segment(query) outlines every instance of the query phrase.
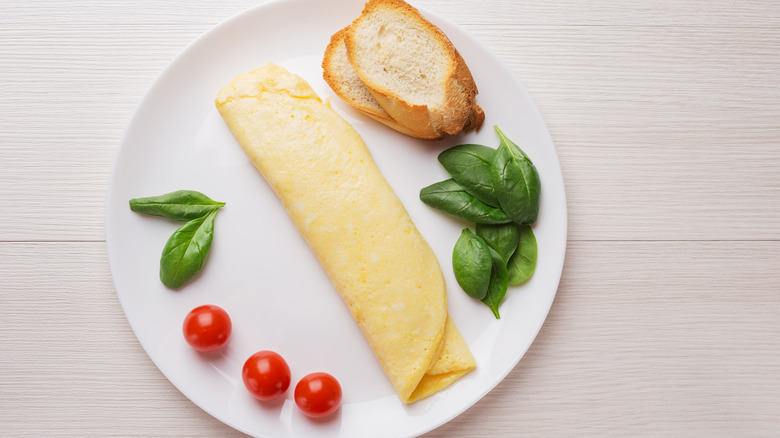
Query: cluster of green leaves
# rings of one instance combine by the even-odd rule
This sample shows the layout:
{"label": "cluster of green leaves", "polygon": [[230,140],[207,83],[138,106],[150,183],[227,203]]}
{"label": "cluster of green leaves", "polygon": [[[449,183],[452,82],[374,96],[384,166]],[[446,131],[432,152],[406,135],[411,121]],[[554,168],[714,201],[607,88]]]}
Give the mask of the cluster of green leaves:
{"label": "cluster of green leaves", "polygon": [[163,250],[160,263],[160,278],[163,284],[172,289],[179,289],[187,283],[201,271],[207,259],[213,238],[215,217],[219,209],[223,207],[226,203],[214,201],[200,192],[185,190],[181,190],[158,196],[130,199],[129,204],[132,211],[148,215],[163,217],[172,220],[185,222],[168,240]]}
{"label": "cluster of green leaves", "polygon": [[480,300],[490,308],[496,318],[500,318],[498,309],[506,294],[509,286],[522,283],[531,277],[535,269],[537,257],[537,245],[531,226],[538,218],[541,183],[537,170],[527,155],[496,126],[500,142],[497,149],[477,144],[464,144],[449,149],[439,154],[439,160],[452,178],[423,188],[419,198],[428,205],[450,215],[476,224],[475,233],[469,227],[463,230],[453,249],[453,269],[459,285],[471,297]]}

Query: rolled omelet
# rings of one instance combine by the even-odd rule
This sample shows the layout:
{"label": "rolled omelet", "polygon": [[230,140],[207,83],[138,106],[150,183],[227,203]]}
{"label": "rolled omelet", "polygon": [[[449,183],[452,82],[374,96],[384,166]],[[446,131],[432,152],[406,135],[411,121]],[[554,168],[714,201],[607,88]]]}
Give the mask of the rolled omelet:
{"label": "rolled omelet", "polygon": [[276,64],[268,64],[254,71],[237,76],[217,94],[216,107],[244,151],[280,199],[297,228],[313,251],[352,314],[401,400],[408,403],[430,395],[445,387],[475,367],[474,358],[447,312],[446,286],[436,257],[411,220],[404,207],[382,175],[358,133],[317,96],[307,82]]}

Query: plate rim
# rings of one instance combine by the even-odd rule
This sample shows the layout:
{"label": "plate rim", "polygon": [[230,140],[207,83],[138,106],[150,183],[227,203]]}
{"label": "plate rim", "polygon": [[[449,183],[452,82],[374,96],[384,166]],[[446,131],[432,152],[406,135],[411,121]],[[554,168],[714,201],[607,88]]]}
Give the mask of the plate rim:
{"label": "plate rim", "polygon": [[[106,201],[105,231],[106,247],[114,290],[117,294],[124,315],[133,332],[134,336],[156,368],[174,387],[192,403],[217,420],[241,432],[253,435],[251,431],[231,419],[219,416],[185,394],[166,373],[138,336],[138,330],[130,318],[117,281],[115,257],[109,243],[113,231],[111,223],[111,214],[113,203],[119,201],[112,198],[116,182],[116,174],[123,151],[127,151],[127,138],[133,127],[137,124],[142,112],[174,65],[178,63],[203,41],[247,15],[251,15],[266,9],[292,3],[305,3],[318,0],[268,0],[238,12],[210,27],[184,46],[164,67],[155,77],[138,100],[121,136],[117,147],[109,176]],[[454,22],[423,7],[416,6],[411,4],[430,20],[457,29],[468,37],[484,53],[509,72],[514,85],[532,105],[533,114],[543,129],[543,133],[552,147],[551,156],[558,171],[563,208],[559,213],[562,217],[562,236],[559,247],[554,253],[561,254],[554,269],[556,281],[553,290],[545,304],[544,316],[534,328],[529,342],[518,353],[516,360],[490,385],[486,385],[474,400],[451,413],[447,418],[415,432],[415,434],[427,433],[451,421],[478,403],[507,377],[525,355],[546,322],[560,286],[565,261],[568,242],[568,206],[564,179],[559,157],[549,129],[532,97],[522,82],[502,59],[495,54],[487,45]]]}

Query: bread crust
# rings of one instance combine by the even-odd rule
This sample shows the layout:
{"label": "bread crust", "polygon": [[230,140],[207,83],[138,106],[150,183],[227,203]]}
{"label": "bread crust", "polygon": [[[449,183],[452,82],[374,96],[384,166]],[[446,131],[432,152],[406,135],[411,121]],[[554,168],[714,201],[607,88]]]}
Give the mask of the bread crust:
{"label": "bread crust", "polygon": [[[441,138],[447,134],[455,134],[467,128],[479,129],[484,119],[484,113],[476,104],[477,87],[465,62],[454,46],[442,31],[423,17],[418,10],[402,0],[370,0],[365,6],[363,12],[346,30],[344,36],[348,57],[357,75],[379,104],[397,123],[410,129],[424,138]],[[449,68],[444,80],[445,102],[441,107],[434,107],[412,103],[377,81],[366,71],[360,67],[356,45],[360,43],[357,32],[363,20],[370,20],[373,13],[384,10],[389,11],[415,23],[424,29],[449,55]]]}
{"label": "bread crust", "polygon": [[[455,134],[462,131],[479,130],[485,120],[484,112],[476,103],[477,87],[463,58],[442,31],[423,17],[418,10],[402,0],[370,0],[365,6],[361,15],[350,25],[338,31],[331,38],[322,60],[323,78],[338,96],[359,111],[400,132],[413,137],[430,140],[440,139],[449,134]],[[409,20],[424,29],[446,53],[449,67],[442,83],[445,99],[442,105],[415,104],[372,78],[359,68],[355,47],[359,38],[352,29],[363,20],[370,20],[372,12],[383,12],[383,9],[399,16],[402,20]]]}
{"label": "bread crust", "polygon": [[323,78],[335,93],[352,107],[395,130],[410,136],[423,139],[436,139],[441,137],[438,133],[428,130],[414,130],[398,123],[384,110],[377,101],[376,107],[364,104],[353,97],[355,90],[351,89],[340,69],[352,68],[351,64],[340,65],[338,51],[345,49],[345,36],[349,26],[333,34],[326,48],[322,63],[323,73]]}
{"label": "bread crust", "polygon": [[352,106],[367,114],[380,118],[386,118],[391,120],[389,116],[374,100],[375,106],[368,105],[352,97],[357,93],[340,70],[348,67],[351,68],[351,65],[344,65],[340,52],[345,50],[344,39],[348,27],[340,30],[331,36],[330,42],[326,48],[322,63],[323,73],[323,78],[333,90],[338,95]]}

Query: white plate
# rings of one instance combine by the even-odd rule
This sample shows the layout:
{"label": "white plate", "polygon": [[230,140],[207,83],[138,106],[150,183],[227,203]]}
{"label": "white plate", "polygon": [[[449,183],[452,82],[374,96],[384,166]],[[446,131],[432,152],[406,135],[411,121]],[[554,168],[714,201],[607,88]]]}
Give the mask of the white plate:
{"label": "white plate", "polygon": [[[483,130],[432,143],[407,138],[356,112],[334,95],[321,78],[321,57],[330,36],[360,14],[364,0],[292,0],[267,3],[244,12],[210,30],[185,49],[158,78],[140,104],[124,135],[113,170],[107,205],[107,244],[115,287],[128,320],[144,349],[162,372],[182,393],[214,417],[250,435],[272,437],[381,437],[418,435],[445,423],[475,403],[504,378],[526,352],[546,318],[558,286],[565,253],[567,228],[564,184],[556,152],[544,122],[523,86],[494,54],[460,28],[428,11],[421,11],[450,37],[471,69],[480,90],[478,101],[487,114]],[[477,360],[477,369],[441,393],[407,406],[400,402],[351,316],[275,196],[239,148],[213,105],[218,90],[237,74],[253,70],[272,60],[305,78],[362,135],[379,166],[440,260],[449,290],[449,310]],[[511,288],[501,308],[502,320],[495,320],[486,306],[465,296],[454,280],[450,262],[453,245],[465,224],[434,211],[418,200],[420,188],[448,177],[437,161],[438,152],[458,143],[481,143],[496,147],[499,143],[492,126],[497,125],[531,157],[540,172],[542,183],[541,212],[534,228],[539,248],[537,272],[527,284]],[[198,190],[227,205],[217,216],[214,243],[202,275],[178,292],[166,289],[158,279],[160,250],[178,224],[130,212],[127,200],[182,189]],[[293,384],[301,377],[313,371],[326,371],[339,378],[344,392],[342,409],[325,421],[311,421],[296,410],[290,389],[283,400],[264,404],[251,399],[240,380],[244,359],[260,349],[276,350],[291,365]],[[183,319],[188,310],[205,303],[217,304],[230,312],[234,325],[233,339],[223,351],[200,355],[187,346],[180,332]]]}

